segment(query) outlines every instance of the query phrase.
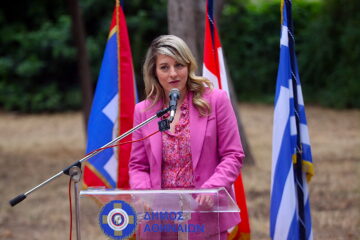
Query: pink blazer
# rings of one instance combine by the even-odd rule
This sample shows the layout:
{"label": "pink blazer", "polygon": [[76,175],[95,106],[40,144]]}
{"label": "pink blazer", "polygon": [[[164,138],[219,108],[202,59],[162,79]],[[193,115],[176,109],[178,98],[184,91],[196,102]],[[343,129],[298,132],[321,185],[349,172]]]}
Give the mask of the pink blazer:
{"label": "pink blazer", "polygon": [[[216,89],[208,90],[204,93],[204,99],[211,105],[211,112],[209,115],[202,117],[192,103],[192,93],[188,92],[189,106],[190,130],[194,180],[196,188],[210,188],[225,187],[235,200],[232,185],[238,176],[242,165],[244,154],[240,139],[236,118],[230,101],[225,91]],[[133,143],[129,165],[130,185],[132,189],[161,189],[162,140],[161,135],[158,133],[143,141]],[[135,105],[134,126],[153,116],[162,107],[162,103],[158,103],[148,110],[147,109],[150,103],[147,99]],[[239,223],[241,217],[236,213],[228,213],[220,215],[220,230],[223,231]],[[140,139],[153,133],[158,130],[158,121],[154,120],[142,128],[133,133],[133,140]]]}

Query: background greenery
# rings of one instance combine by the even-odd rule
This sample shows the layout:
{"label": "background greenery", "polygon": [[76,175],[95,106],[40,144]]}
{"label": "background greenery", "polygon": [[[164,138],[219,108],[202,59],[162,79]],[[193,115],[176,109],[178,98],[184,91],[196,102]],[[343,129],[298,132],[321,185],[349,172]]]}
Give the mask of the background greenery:
{"label": "background greenery", "polygon": [[[81,105],[80,84],[77,80],[76,52],[73,46],[71,31],[71,19],[65,2],[58,0],[19,0],[15,4],[0,2],[0,108],[24,112],[56,111],[74,109],[79,109]],[[339,108],[360,108],[360,70],[359,66],[360,60],[360,2],[356,0],[349,0],[345,2],[338,0],[314,1],[294,0],[293,5],[293,13],[299,70],[306,102]],[[273,102],[279,54],[280,20],[280,12],[279,1],[263,1],[229,0],[225,4],[222,16],[218,23],[224,51],[230,72],[239,100],[244,101]],[[134,0],[125,2],[125,9],[132,48],[137,81],[141,82],[141,66],[146,48],[154,37],[167,32],[166,0],[151,0],[147,1]],[[79,0],[85,22],[87,46],[89,53],[93,80],[95,86],[109,29],[110,20],[115,1]]]}

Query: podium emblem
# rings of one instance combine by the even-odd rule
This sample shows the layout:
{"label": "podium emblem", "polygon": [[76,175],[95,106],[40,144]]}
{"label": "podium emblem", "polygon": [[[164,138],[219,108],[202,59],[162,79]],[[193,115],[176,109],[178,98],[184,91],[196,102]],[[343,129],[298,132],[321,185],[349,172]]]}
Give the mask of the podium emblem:
{"label": "podium emblem", "polygon": [[131,205],[124,201],[120,200],[114,200],[104,205],[99,214],[99,224],[103,232],[109,237],[116,240],[127,239],[131,237],[135,231],[137,223],[136,213],[134,209]]}

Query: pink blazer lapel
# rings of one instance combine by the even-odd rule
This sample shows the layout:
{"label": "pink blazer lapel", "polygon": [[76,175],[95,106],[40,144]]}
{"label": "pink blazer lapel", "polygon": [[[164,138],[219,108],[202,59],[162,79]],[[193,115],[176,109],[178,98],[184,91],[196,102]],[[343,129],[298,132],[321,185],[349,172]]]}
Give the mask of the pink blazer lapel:
{"label": "pink blazer lapel", "polygon": [[193,169],[196,169],[196,167],[199,161],[202,149],[205,136],[205,132],[207,127],[207,124],[208,116],[200,116],[200,115],[198,111],[192,103],[192,93],[189,93],[188,95],[189,105],[190,131],[191,141],[190,139],[191,145],[191,149],[193,165]]}
{"label": "pink blazer lapel", "polygon": [[[149,138],[150,146],[155,160],[159,166],[161,166],[162,158],[162,142],[161,133],[157,133]],[[159,130],[158,125],[158,121],[161,119],[154,119],[154,120],[150,122],[146,128],[147,130],[145,134],[145,136],[147,136]],[[162,103],[156,103],[152,108],[147,111],[146,110],[146,115],[147,119],[153,116],[161,109]]]}

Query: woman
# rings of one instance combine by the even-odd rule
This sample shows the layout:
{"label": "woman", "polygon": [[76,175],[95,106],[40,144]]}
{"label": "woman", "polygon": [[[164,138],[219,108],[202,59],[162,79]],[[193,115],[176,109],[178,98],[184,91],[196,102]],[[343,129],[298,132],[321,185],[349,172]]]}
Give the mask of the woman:
{"label": "woman", "polygon": [[[212,89],[210,81],[205,78],[194,75],[197,65],[191,52],[183,40],[173,35],[163,35],[154,40],[148,50],[143,68],[146,95],[146,99],[135,106],[134,126],[151,117],[158,111],[168,106],[168,94],[174,87],[180,91],[180,98],[177,105],[177,109],[174,120],[170,126],[170,130],[155,135],[143,141],[133,143],[129,165],[130,185],[132,189],[201,188],[212,188],[225,187],[234,199],[234,193],[231,187],[240,172],[244,155],[240,140],[236,118],[227,94],[223,90]],[[222,240],[226,235],[226,230],[240,222],[239,214],[235,213],[220,214],[220,230],[222,234]],[[158,123],[153,121],[144,127],[133,133],[133,139],[140,139],[153,133],[158,129]],[[199,195],[196,200],[201,206],[211,206],[211,197],[204,195]]]}

